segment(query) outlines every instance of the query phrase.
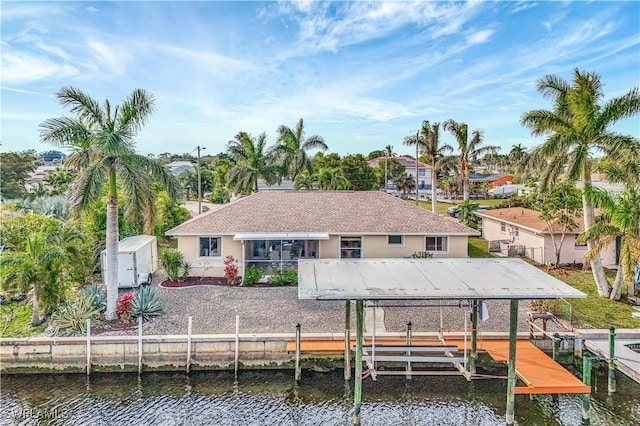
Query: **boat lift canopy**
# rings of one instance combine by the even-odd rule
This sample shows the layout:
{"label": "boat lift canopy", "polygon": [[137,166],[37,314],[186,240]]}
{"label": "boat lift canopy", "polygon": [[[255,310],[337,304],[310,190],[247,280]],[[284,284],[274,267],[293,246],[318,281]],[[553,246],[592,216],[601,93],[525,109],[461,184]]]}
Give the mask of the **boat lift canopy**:
{"label": "boat lift canopy", "polygon": [[298,267],[298,294],[300,299],[335,300],[471,300],[585,298],[585,294],[520,259],[512,258],[436,258],[427,259],[300,259]]}
{"label": "boat lift canopy", "polygon": [[[509,346],[506,421],[507,425],[514,425],[514,412],[516,373],[515,363],[518,308],[519,300],[533,299],[586,298],[585,294],[520,259],[508,258],[434,258],[428,259],[300,259],[298,265],[298,299],[333,300],[347,300],[345,316],[348,321],[351,301],[356,301],[356,341],[354,403],[354,424],[360,424],[360,416],[362,384],[363,340],[363,301],[373,301],[375,306],[379,300],[468,300],[472,302],[472,349],[470,373],[475,373],[478,304],[480,300],[510,300]],[[345,367],[349,364],[349,328],[345,323]],[[412,360],[411,352],[418,348],[406,345],[407,356],[386,356],[387,359]],[[375,371],[375,330],[370,347],[372,351],[370,358]],[[445,351],[446,357],[439,356],[432,359],[438,361],[454,359],[450,352]],[[466,340],[465,336],[465,367],[466,371]],[[382,350],[396,348],[377,348]]]}

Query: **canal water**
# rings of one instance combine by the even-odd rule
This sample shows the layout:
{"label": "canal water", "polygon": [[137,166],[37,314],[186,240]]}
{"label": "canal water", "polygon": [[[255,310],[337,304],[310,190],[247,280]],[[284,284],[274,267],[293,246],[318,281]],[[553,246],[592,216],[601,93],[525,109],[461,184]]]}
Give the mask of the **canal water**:
{"label": "canal water", "polygon": [[[345,385],[341,371],[322,373],[305,371],[298,386],[294,385],[293,372],[281,370],[265,371],[242,371],[236,382],[231,372],[198,372],[187,376],[181,373],[144,373],[141,378],[132,373],[96,374],[89,379],[80,374],[52,375],[3,375],[1,379],[0,424],[5,425],[257,425],[350,425],[352,412],[352,384]],[[431,376],[414,377],[407,381],[404,376],[379,376],[377,383],[369,379],[364,380],[362,416],[364,425],[504,425],[506,380],[485,379],[468,382],[458,376],[439,377]],[[617,376],[618,392],[611,397],[607,395],[606,372],[594,370],[591,425],[640,425],[640,387],[623,376]],[[519,425],[581,425],[581,396],[563,395],[557,397],[516,395],[516,420]]]}

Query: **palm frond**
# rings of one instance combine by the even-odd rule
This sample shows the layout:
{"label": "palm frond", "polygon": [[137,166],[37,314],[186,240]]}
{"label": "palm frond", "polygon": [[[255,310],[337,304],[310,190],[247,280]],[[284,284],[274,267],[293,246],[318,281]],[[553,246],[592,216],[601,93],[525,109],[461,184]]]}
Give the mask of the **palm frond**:
{"label": "palm frond", "polygon": [[104,123],[105,118],[98,102],[94,99],[77,88],[67,86],[59,90],[56,95],[60,102],[64,106],[71,106],[70,111],[74,114],[76,114],[81,121],[91,127],[95,125],[102,127]]}

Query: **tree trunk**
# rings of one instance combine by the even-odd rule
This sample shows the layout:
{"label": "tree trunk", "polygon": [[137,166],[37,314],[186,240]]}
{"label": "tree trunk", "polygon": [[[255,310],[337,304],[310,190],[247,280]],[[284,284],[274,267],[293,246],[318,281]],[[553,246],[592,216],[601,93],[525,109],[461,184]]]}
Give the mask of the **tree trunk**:
{"label": "tree trunk", "polygon": [[[610,293],[609,284],[605,275],[600,254],[598,253],[590,263],[591,269],[597,288],[599,295],[603,297],[609,297]],[[583,214],[585,231],[587,230],[594,224],[594,207],[584,194],[591,185],[590,169],[586,166],[583,170],[582,183],[583,181],[583,194],[582,198],[583,204]],[[591,250],[593,246],[593,241],[587,241],[587,249]]]}
{"label": "tree trunk", "polygon": [[[624,282],[624,274],[622,262],[620,262],[613,285],[609,298],[612,300],[620,300],[621,296],[622,287]],[[630,283],[629,285],[634,285]]]}
{"label": "tree trunk", "polygon": [[437,198],[436,179],[436,169],[435,164],[432,164],[431,176],[432,194],[432,211],[433,213],[437,213],[437,201],[436,196]]}
{"label": "tree trunk", "polygon": [[469,199],[469,179],[468,175],[465,175],[463,178],[463,201],[468,201]]}
{"label": "tree trunk", "polygon": [[40,293],[38,284],[34,284],[33,288],[32,305],[32,318],[31,325],[35,327],[41,323],[39,312],[39,301]]}
{"label": "tree trunk", "polygon": [[115,170],[111,170],[109,178],[109,194],[107,202],[106,233],[106,261],[107,277],[106,281],[107,291],[107,305],[105,314],[106,320],[117,320],[118,316],[116,310],[118,295],[118,241],[119,237],[118,224],[118,204],[116,184]]}

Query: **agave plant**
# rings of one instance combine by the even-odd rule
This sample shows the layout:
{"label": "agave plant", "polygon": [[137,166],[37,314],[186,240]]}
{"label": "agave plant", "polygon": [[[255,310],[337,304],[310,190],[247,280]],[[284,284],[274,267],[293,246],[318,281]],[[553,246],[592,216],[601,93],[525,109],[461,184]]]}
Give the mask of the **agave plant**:
{"label": "agave plant", "polygon": [[151,317],[158,316],[162,313],[162,309],[160,301],[155,289],[155,288],[147,286],[141,286],[134,294],[131,304],[131,314],[133,317],[142,316],[144,320],[149,320]]}
{"label": "agave plant", "polygon": [[82,290],[82,295],[86,298],[91,299],[93,306],[101,312],[104,312],[106,309],[106,292],[104,287],[100,286],[96,283],[94,283],[89,286],[83,289]]}
{"label": "agave plant", "polygon": [[87,319],[90,319],[92,325],[97,324],[97,320],[100,315],[100,310],[93,305],[93,298],[86,297],[82,296],[74,301],[66,301],[54,316],[54,324],[55,322],[54,333],[56,335],[62,330],[73,332],[87,333]]}

